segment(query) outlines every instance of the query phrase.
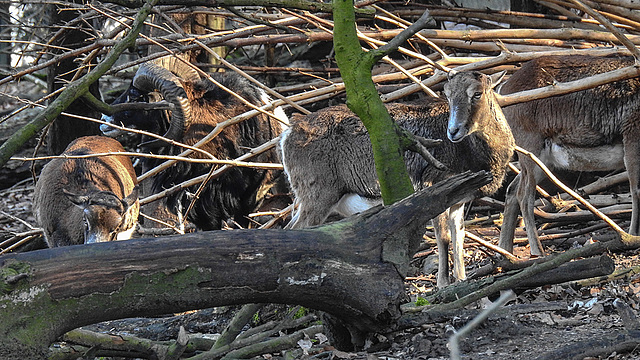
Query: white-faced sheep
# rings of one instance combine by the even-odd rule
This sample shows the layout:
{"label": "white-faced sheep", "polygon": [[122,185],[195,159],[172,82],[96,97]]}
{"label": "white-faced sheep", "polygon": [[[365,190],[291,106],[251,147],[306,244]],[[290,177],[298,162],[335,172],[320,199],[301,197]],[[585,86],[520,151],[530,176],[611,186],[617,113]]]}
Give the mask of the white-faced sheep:
{"label": "white-faced sheep", "polygon": [[[630,231],[631,235],[640,235],[640,142],[640,77],[603,85],[591,89],[505,107],[504,113],[513,133],[516,144],[538,156],[549,168],[579,171],[604,171],[627,168],[632,198],[632,213]],[[635,64],[632,57],[601,57],[573,55],[569,56],[546,56],[527,62],[504,83],[500,92],[506,94],[532,89],[553,84],[557,81],[566,82],[617,69]],[[543,249],[538,236],[534,216],[535,186],[545,176],[536,164],[526,156],[519,156],[521,172],[508,187],[505,204],[504,219],[499,245],[506,250],[512,251],[517,217],[521,209],[532,255],[543,255]]]}
{"label": "white-faced sheep", "polygon": [[[332,211],[347,216],[381,203],[380,195],[368,133],[361,121],[343,105],[322,110],[292,122],[290,129],[284,132],[280,145],[282,160],[292,188],[298,208],[290,224],[291,229],[317,225],[325,221]],[[496,101],[492,90],[496,83],[489,76],[476,72],[461,72],[451,76],[444,89],[450,103],[439,99],[426,99],[416,104],[390,104],[387,108],[393,119],[402,127],[419,136],[434,139],[443,139],[443,143],[431,149],[433,156],[447,167],[448,171],[442,171],[431,165],[418,154],[410,152],[405,153],[405,162],[415,189],[421,189],[459,172],[489,170],[493,176],[493,181],[479,190],[479,194],[490,195],[501,187],[508,162],[512,156],[514,144],[509,128]],[[454,275],[458,280],[465,277],[462,247],[464,237],[463,214],[464,203],[458,203],[433,220],[440,255],[438,286],[449,284],[449,244],[453,238]]]}
{"label": "white-faced sheep", "polygon": [[[192,146],[210,133],[218,123],[250,110],[248,106],[208,79],[201,79],[196,71],[174,58],[162,58],[158,61],[145,63],[138,69],[130,87],[112,103],[137,102],[148,102],[150,93],[158,93],[167,101],[175,105],[168,123],[162,110],[144,111],[136,110],[119,112],[111,116],[103,116],[103,120],[113,124],[149,131]],[[248,224],[247,215],[255,209],[274,182],[275,174],[271,171],[235,166],[217,178],[208,181],[187,218],[202,230],[220,229],[225,221],[232,219],[244,227]],[[284,127],[281,122],[261,113],[252,118],[228,127],[201,148],[219,159],[233,159],[279,135]],[[180,162],[153,177],[150,191],[145,196],[162,191],[184,181],[211,172],[212,165],[186,162]],[[216,73],[210,75],[219,83],[235,92],[254,105],[263,106],[268,100],[266,93],[235,73]],[[174,219],[180,218],[182,209],[186,209],[196,191],[196,186],[169,195],[160,212],[169,211]],[[161,142],[143,140],[142,148],[146,151],[152,149],[161,154],[179,154],[183,149]],[[277,154],[273,150],[254,157],[258,162],[277,162]],[[143,171],[155,167],[160,161],[143,158]],[[105,135],[116,136],[120,132],[107,125],[102,125],[101,129]],[[283,111],[278,108],[275,112],[282,121],[287,121]],[[205,157],[201,154],[194,153],[192,157]]]}
{"label": "white-faced sheep", "polygon": [[[130,238],[137,221],[139,208],[136,175],[129,157],[124,155],[108,155],[106,156],[79,158],[55,158],[44,166],[35,187],[33,211],[37,221],[43,229],[48,246],[52,247],[119,240]],[[79,156],[95,154],[123,152],[123,148],[119,142],[111,138],[100,136],[90,136],[77,139],[68,146],[62,155]]]}

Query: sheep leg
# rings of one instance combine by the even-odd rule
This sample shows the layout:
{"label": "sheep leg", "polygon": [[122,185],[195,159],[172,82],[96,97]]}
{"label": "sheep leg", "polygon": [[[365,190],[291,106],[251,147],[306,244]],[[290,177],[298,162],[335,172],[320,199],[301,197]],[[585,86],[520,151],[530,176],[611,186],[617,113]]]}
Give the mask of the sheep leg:
{"label": "sheep leg", "polygon": [[449,215],[447,224],[451,234],[453,259],[453,272],[455,280],[464,280],[466,277],[465,273],[464,252],[463,246],[465,237],[464,222],[464,203],[459,203],[450,207],[448,211]]}
{"label": "sheep leg", "polygon": [[326,190],[322,191],[309,192],[311,196],[307,196],[303,201],[301,196],[297,198],[298,208],[292,219],[286,228],[291,229],[299,229],[319,225],[326,221],[326,220],[331,213],[333,207],[337,204],[340,199],[338,195]]}
{"label": "sheep leg", "polygon": [[499,247],[513,253],[513,246],[518,215],[520,214],[520,205],[516,193],[520,185],[521,176],[519,173],[509,185],[506,190],[503,220],[499,241]]}
{"label": "sheep leg", "polygon": [[434,229],[438,251],[439,256],[437,280],[437,286],[440,288],[444,287],[450,284],[449,273],[450,273],[449,264],[449,247],[451,240],[451,236],[448,230],[449,208],[447,210],[433,219],[432,222]]}
{"label": "sheep leg", "polygon": [[330,207],[325,211],[314,211],[313,206],[308,206],[304,203],[300,202],[297,210],[293,216],[291,222],[284,228],[289,229],[299,229],[321,224],[325,221],[329,214],[328,212]]}
{"label": "sheep leg", "polygon": [[631,223],[629,231],[630,234],[635,236],[640,235],[640,153],[640,145],[637,141],[637,137],[633,136],[634,139],[625,138],[624,149],[625,156],[624,157],[625,166],[629,175],[630,191],[632,199],[632,210]]}
{"label": "sheep leg", "polygon": [[521,174],[520,185],[517,190],[516,193],[520,205],[530,247],[530,254],[533,256],[543,256],[544,254],[542,245],[538,236],[534,213],[534,206],[536,187],[539,178],[543,176],[542,172],[533,162],[528,159],[521,159],[522,170]]}

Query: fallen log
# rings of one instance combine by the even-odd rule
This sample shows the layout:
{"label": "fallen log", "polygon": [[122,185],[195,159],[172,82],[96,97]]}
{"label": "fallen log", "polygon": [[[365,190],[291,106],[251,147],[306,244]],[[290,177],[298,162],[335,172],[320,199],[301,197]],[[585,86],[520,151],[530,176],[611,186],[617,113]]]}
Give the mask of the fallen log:
{"label": "fallen log", "polygon": [[0,256],[0,355],[2,359],[46,358],[49,344],[66,332],[77,327],[103,321],[136,316],[148,316],[234,304],[269,302],[296,304],[328,312],[356,331],[367,333],[388,326],[400,317],[400,304],[405,301],[404,280],[411,256],[419,246],[426,222],[491,180],[489,172],[460,174],[387,207],[377,207],[346,220],[314,228],[296,231],[276,230],[245,230],[204,232],[150,239],[141,239],[57,248]]}
{"label": "fallen log", "polygon": [[[465,322],[477,316],[483,309],[470,309],[466,308],[453,310],[431,311],[424,311],[424,307],[412,307],[406,304],[403,308],[404,315],[398,323],[398,329],[405,329],[419,327],[425,324],[430,324],[444,322],[449,322],[454,317],[459,317]],[[551,301],[547,302],[524,304],[514,304],[500,308],[490,316],[490,319],[498,319],[519,314],[523,314],[538,313],[552,311],[561,311],[566,310],[567,306],[566,302],[562,301]]]}

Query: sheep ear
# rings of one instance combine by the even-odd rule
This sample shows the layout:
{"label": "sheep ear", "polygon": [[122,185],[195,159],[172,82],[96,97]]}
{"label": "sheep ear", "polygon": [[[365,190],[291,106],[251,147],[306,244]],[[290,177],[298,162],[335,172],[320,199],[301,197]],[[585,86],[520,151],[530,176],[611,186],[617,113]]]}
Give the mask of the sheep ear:
{"label": "sheep ear", "polygon": [[122,200],[123,204],[127,209],[133,205],[138,199],[138,195],[139,189],[138,185],[136,185],[130,194],[123,199]]}
{"label": "sheep ear", "polygon": [[506,75],[506,70],[503,70],[503,71],[490,75],[490,76],[492,83],[492,88],[494,88],[503,80],[505,75]]}
{"label": "sheep ear", "polygon": [[75,194],[70,192],[65,189],[61,190],[67,198],[74,204],[79,207],[84,208],[88,202],[89,201],[89,197],[85,195],[81,195]]}
{"label": "sheep ear", "polygon": [[455,76],[455,75],[459,73],[460,72],[453,69],[452,69],[448,72],[447,76],[448,80],[452,80],[450,79]]}

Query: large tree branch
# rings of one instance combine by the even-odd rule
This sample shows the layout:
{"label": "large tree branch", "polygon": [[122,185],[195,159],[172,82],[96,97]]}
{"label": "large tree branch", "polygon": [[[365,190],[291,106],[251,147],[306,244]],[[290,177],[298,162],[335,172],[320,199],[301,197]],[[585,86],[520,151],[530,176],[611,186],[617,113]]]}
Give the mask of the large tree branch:
{"label": "large tree branch", "polygon": [[150,316],[193,309],[235,304],[264,302],[297,304],[329,312],[361,331],[373,331],[392,324],[400,315],[399,306],[405,300],[404,277],[412,253],[420,242],[427,221],[490,181],[490,173],[483,172],[474,174],[461,174],[417,193],[389,207],[377,207],[347,220],[301,231],[263,230],[214,231],[151,239],[143,239],[64,247],[0,256],[0,359],[43,358],[49,344],[65,332],[82,325],[132,316]]}

